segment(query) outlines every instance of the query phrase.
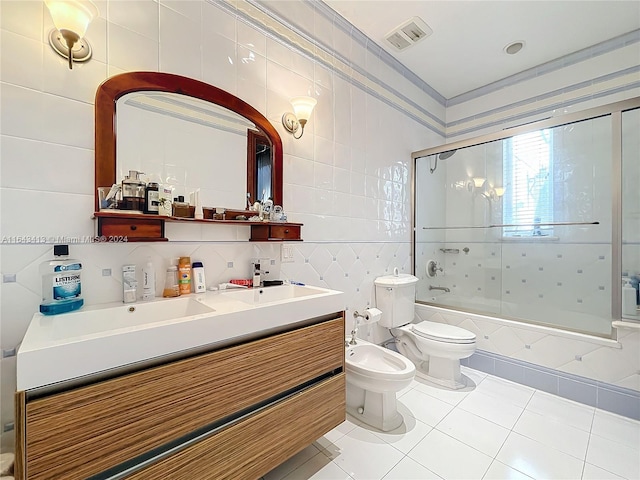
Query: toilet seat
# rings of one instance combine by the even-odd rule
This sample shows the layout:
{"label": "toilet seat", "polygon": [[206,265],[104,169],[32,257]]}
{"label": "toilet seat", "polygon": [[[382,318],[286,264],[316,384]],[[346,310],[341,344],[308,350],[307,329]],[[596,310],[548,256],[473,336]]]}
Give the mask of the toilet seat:
{"label": "toilet seat", "polygon": [[471,344],[476,342],[476,336],[471,332],[456,326],[452,325],[427,321],[423,321],[419,323],[411,325],[411,331],[415,334],[420,337],[439,342],[454,344]]}

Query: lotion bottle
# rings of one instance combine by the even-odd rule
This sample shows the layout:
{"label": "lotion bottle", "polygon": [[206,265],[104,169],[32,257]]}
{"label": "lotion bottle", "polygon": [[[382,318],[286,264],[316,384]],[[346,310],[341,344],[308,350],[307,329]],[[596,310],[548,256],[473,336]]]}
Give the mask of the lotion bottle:
{"label": "lotion bottle", "polygon": [[192,274],[190,257],[180,257],[178,265],[179,279],[179,289],[180,295],[185,295],[191,293],[191,276]]}
{"label": "lotion bottle", "polygon": [[194,293],[206,293],[206,285],[204,268],[202,262],[193,262],[192,267],[192,272],[194,287]]}
{"label": "lotion bottle", "polygon": [[153,300],[155,297],[155,286],[156,282],[155,277],[155,271],[153,263],[151,257],[148,257],[147,262],[143,269],[143,294],[142,299],[145,301]]}

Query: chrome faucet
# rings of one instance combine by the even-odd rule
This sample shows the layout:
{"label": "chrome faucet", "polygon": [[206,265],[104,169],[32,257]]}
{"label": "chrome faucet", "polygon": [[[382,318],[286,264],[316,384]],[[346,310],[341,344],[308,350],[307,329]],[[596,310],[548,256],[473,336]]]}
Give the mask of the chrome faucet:
{"label": "chrome faucet", "polygon": [[436,286],[429,285],[429,290],[440,290],[445,292],[449,294],[450,290],[448,287]]}

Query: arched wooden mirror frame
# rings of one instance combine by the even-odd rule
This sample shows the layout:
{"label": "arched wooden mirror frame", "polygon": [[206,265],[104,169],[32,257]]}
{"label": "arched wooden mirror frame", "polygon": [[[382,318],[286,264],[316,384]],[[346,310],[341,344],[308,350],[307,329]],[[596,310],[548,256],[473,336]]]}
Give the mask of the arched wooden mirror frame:
{"label": "arched wooden mirror frame", "polygon": [[282,141],[276,129],[262,114],[249,104],[229,93],[212,85],[190,78],[174,74],[158,72],[128,72],[111,77],[102,83],[97,89],[95,101],[95,212],[99,211],[98,187],[109,186],[117,182],[116,175],[116,103],[121,96],[135,91],[155,91],[170,92],[189,96],[213,103],[231,110],[253,122],[271,142],[273,163],[273,198],[274,204],[282,205],[282,178],[283,158]]}

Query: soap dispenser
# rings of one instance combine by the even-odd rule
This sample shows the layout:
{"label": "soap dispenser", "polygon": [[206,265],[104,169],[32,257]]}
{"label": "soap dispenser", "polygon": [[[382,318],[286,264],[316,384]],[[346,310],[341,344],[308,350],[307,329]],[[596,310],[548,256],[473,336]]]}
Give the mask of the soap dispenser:
{"label": "soap dispenser", "polygon": [[143,173],[135,170],[130,170],[129,173],[122,182],[123,209],[137,211],[141,213],[145,210],[145,196],[146,184],[140,179],[140,175]]}

